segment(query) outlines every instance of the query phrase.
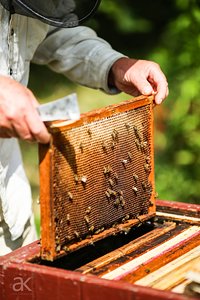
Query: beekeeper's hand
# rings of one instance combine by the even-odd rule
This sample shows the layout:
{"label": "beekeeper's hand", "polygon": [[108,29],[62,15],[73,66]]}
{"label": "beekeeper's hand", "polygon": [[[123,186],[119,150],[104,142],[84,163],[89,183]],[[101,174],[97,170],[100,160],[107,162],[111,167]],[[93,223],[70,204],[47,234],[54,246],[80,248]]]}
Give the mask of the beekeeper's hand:
{"label": "beekeeper's hand", "polygon": [[14,137],[29,141],[35,141],[43,143],[48,143],[50,139],[50,136],[44,124],[41,120],[37,112],[36,107],[39,105],[36,99],[30,90],[14,80],[9,77],[4,76],[0,76],[0,138],[7,138]]}
{"label": "beekeeper's hand", "polygon": [[168,84],[165,76],[157,63],[151,61],[130,59],[130,58],[125,57],[121,58],[114,63],[110,71],[109,78],[109,84],[116,87],[119,90],[131,95],[136,96],[142,94],[147,96],[154,94],[155,96],[155,100],[156,104],[160,104],[168,95]]}

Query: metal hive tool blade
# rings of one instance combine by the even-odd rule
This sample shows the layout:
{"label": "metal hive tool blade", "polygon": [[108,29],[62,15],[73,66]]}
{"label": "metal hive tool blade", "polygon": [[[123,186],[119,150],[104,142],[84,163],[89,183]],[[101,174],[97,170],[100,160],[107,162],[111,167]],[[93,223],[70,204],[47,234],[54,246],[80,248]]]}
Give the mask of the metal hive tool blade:
{"label": "metal hive tool blade", "polygon": [[51,260],[117,232],[125,230],[155,215],[155,200],[153,146],[153,98],[143,96],[118,104],[114,105],[82,115],[80,119],[74,122],[66,122],[52,123],[49,129],[52,135],[52,139],[50,145],[40,145],[39,151],[40,161],[40,192],[41,214],[41,255],[43,259]]}

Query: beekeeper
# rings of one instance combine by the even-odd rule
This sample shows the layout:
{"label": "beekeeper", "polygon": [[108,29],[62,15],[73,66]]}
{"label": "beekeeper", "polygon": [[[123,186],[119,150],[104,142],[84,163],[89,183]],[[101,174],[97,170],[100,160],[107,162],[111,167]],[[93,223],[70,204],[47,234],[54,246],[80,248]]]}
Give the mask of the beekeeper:
{"label": "beekeeper", "polygon": [[100,0],[0,0],[0,255],[3,255],[19,247],[35,240],[36,236],[32,213],[31,189],[23,168],[18,139],[43,143],[48,143],[49,135],[35,108],[39,105],[31,91],[26,87],[29,76],[30,62],[48,66],[56,72],[63,74],[75,82],[93,88],[102,90],[109,94],[113,94],[123,91],[132,95],[142,94],[146,95],[155,94],[155,100],[157,104],[161,103],[168,94],[167,81],[159,66],[155,62],[131,59],[116,51],[104,40],[98,37],[92,29],[81,26],[82,22],[91,16],[98,7]]}

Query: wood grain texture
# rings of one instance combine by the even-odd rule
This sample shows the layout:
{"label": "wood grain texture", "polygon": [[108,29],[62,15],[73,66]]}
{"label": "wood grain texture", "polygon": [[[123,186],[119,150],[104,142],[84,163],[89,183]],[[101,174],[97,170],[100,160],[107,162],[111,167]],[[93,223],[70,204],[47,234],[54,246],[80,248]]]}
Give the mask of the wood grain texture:
{"label": "wood grain texture", "polygon": [[190,270],[191,270],[197,265],[200,260],[200,246],[197,246],[183,255],[174,260],[148,275],[145,276],[139,280],[134,283],[141,285],[148,286],[149,286],[160,289],[174,289],[176,286],[181,284],[186,281],[186,273]]}
{"label": "wood grain texture", "polygon": [[[135,299],[140,300],[197,300],[199,297],[174,293],[177,291],[183,293],[184,286],[180,284],[171,291],[164,291],[154,288],[117,280],[106,280],[93,275],[85,275],[78,272],[70,271],[49,266],[40,265],[40,243],[38,241],[19,249],[5,256],[0,258],[0,300],[24,300],[29,299],[44,300],[42,299],[62,300],[66,299],[71,300],[120,300],[131,300]],[[167,263],[171,264],[176,263],[179,258],[183,260],[193,252],[189,251],[197,251],[200,243],[194,233],[190,235],[190,241],[183,239],[182,242],[174,251],[178,253],[178,257]],[[27,290],[22,294],[13,290],[13,284],[16,282],[15,279],[20,277],[25,283],[27,279],[27,284],[31,291]],[[179,230],[182,232],[194,226],[180,221],[178,222],[183,227]],[[170,232],[171,238],[176,237],[178,233],[172,230],[178,226],[175,221],[173,227]],[[123,251],[131,253],[132,245],[125,245]],[[149,251],[152,242],[149,234]],[[169,255],[174,253],[167,252],[166,256],[167,260]],[[188,246],[191,241],[192,249]],[[189,283],[187,279],[183,284]],[[172,278],[174,273],[171,270]],[[141,235],[140,242],[143,239]],[[187,250],[184,255],[184,249]],[[171,225],[167,224],[166,227]],[[148,235],[146,235],[147,240]]]}
{"label": "wood grain texture", "polygon": [[167,263],[186,253],[186,252],[199,245],[200,241],[200,227],[196,226],[192,226],[187,229],[175,237],[173,237],[163,243],[143,254],[137,257],[129,262],[106,274],[101,277],[108,279],[123,280],[133,283],[141,278],[147,274],[161,267]]}
{"label": "wood grain texture", "polygon": [[138,249],[144,249],[147,243],[149,246],[154,241],[165,234],[169,233],[170,231],[176,227],[176,223],[170,222],[172,223],[167,223],[164,225],[160,225],[160,227],[156,228],[148,233],[147,233],[141,237],[121,247],[116,250],[109,253],[87,264],[76,270],[77,271],[82,273],[85,274],[91,273],[92,274],[98,274],[100,277],[100,274],[104,273],[111,270],[109,267],[112,266],[113,269],[115,265],[119,265],[120,261],[120,258],[123,258],[123,262],[127,255],[130,259],[131,252],[132,253]]}
{"label": "wood grain texture", "polygon": [[173,201],[161,200],[157,199],[156,202],[156,210],[160,212],[168,213],[186,216],[192,217],[200,219],[200,205],[193,204],[189,203],[177,202]]}

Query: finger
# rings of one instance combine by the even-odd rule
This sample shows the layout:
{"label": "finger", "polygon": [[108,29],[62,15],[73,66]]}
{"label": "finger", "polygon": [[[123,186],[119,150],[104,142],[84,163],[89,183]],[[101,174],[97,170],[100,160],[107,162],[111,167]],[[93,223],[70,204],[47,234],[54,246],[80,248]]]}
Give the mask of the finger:
{"label": "finger", "polygon": [[11,138],[11,136],[8,132],[8,131],[3,129],[2,127],[0,130],[0,137],[3,138]]}
{"label": "finger", "polygon": [[137,76],[131,80],[132,84],[134,84],[134,85],[140,93],[147,96],[152,94],[154,91],[152,86],[148,80],[144,77],[140,75]]}
{"label": "finger", "polygon": [[11,138],[11,136],[10,136],[5,133],[6,134],[2,133],[0,135],[1,138]]}
{"label": "finger", "polygon": [[13,124],[9,122],[5,117],[1,117],[0,128],[0,137],[3,138],[9,138],[13,137],[17,138],[20,136],[17,133],[17,132],[12,125]]}
{"label": "finger", "polygon": [[158,69],[154,69],[150,71],[152,72],[151,73],[148,79],[148,80],[154,88],[155,94],[155,100],[156,104],[160,104],[165,99],[168,94],[168,83],[164,74]]}
{"label": "finger", "polygon": [[37,142],[44,143],[44,144],[49,142],[50,140],[50,135],[47,129],[41,119],[34,107],[34,110],[27,113],[25,117],[25,120],[28,125],[31,134]]}
{"label": "finger", "polygon": [[41,143],[48,143],[50,140],[50,135],[47,130],[47,129],[41,119],[36,109],[36,106],[37,108],[39,104],[38,102],[30,90],[27,91],[29,97],[30,103],[29,101],[30,107],[26,111],[25,117],[25,121],[26,123],[32,138],[31,139],[32,142],[33,140]]}
{"label": "finger", "polygon": [[168,86],[167,81],[161,81],[157,86],[157,94],[155,96],[155,100],[156,104],[161,104],[163,100],[167,97],[168,93]]}
{"label": "finger", "polygon": [[[27,124],[23,118],[21,121],[22,122],[16,122],[13,124],[13,137],[16,137],[26,141],[33,142],[35,139],[30,130],[29,129],[28,125]],[[15,132],[17,133],[14,134],[14,132]]]}
{"label": "finger", "polygon": [[166,96],[165,98],[167,98],[169,94],[169,89],[167,85]]}
{"label": "finger", "polygon": [[27,95],[29,99],[31,105],[35,108],[39,106],[39,104],[37,100],[31,90],[27,89]]}
{"label": "finger", "polygon": [[21,110],[21,114],[19,114],[17,118],[13,118],[7,121],[6,126],[6,131],[9,136],[12,137],[20,138],[20,139],[32,142],[36,140],[35,139],[30,130],[27,122],[26,121],[23,109]]}

